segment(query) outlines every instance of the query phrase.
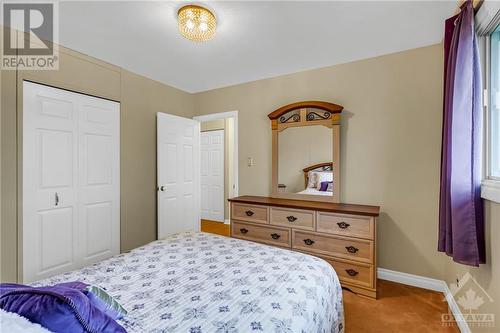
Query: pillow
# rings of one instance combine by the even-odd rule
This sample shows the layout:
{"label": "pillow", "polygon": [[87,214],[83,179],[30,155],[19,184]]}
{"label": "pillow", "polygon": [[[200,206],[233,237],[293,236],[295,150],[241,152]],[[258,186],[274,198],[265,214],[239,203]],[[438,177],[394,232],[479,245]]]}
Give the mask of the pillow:
{"label": "pillow", "polygon": [[319,190],[320,190],[321,187],[321,183],[327,181],[332,182],[333,180],[333,172],[331,171],[327,171],[325,172],[317,172],[316,175],[316,189]]}
{"label": "pillow", "polygon": [[325,181],[323,182],[321,182],[321,183],[319,191],[324,191],[322,192],[328,191],[328,187],[330,186],[331,190],[329,191],[333,192],[333,182]]}
{"label": "pillow", "polygon": [[77,281],[73,282],[69,282],[57,284],[56,286],[64,286],[75,289],[79,290],[85,294],[89,299],[92,305],[109,316],[113,319],[120,319],[124,317],[128,312],[111,296],[103,289],[97,286],[90,285]]}
{"label": "pillow", "polygon": [[114,319],[120,319],[127,315],[127,311],[110,295],[103,289],[97,286],[90,285],[86,287],[87,295],[90,301],[94,306]]}
{"label": "pillow", "polygon": [[26,318],[32,322],[37,323],[55,333],[62,332],[82,333],[89,332],[116,333],[126,333],[125,329],[119,325],[116,321],[93,305],[82,290],[87,285],[77,282],[43,287],[33,287],[16,284],[0,284],[0,308],[8,312],[14,312]]}
{"label": "pillow", "polygon": [[310,171],[308,173],[308,181],[307,188],[316,188],[316,173],[318,172]]}
{"label": "pillow", "polygon": [[328,182],[327,188],[326,191],[329,192],[333,192],[333,182]]}

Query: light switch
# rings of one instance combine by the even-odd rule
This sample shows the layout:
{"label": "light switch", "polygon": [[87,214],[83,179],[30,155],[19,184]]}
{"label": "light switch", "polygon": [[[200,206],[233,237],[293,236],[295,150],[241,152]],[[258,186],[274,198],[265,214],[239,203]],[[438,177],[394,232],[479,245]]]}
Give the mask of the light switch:
{"label": "light switch", "polygon": [[252,157],[248,157],[247,161],[247,165],[250,167],[254,165],[254,161]]}

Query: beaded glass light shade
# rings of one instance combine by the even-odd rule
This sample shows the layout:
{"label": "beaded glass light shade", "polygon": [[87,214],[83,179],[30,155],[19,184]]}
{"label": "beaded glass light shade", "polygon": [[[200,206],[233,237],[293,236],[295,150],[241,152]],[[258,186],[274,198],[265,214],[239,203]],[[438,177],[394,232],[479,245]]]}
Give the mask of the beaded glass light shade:
{"label": "beaded glass light shade", "polygon": [[198,42],[210,40],[214,37],[216,29],[216,18],[209,10],[203,7],[195,5],[187,5],[179,9],[178,14],[178,24],[180,33],[187,39]]}

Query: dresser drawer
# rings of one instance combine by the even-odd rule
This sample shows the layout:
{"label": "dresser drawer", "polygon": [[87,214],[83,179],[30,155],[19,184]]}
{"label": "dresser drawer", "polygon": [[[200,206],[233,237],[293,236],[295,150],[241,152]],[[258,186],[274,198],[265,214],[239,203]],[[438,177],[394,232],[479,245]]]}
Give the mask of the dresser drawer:
{"label": "dresser drawer", "polygon": [[373,264],[374,260],[374,246],[373,241],[368,240],[344,237],[336,236],[329,236],[322,234],[298,231],[293,229],[292,244],[293,249],[331,256]]}
{"label": "dresser drawer", "polygon": [[268,214],[269,208],[266,206],[255,205],[236,203],[231,203],[231,218],[239,220],[252,222],[257,223],[268,224]]}
{"label": "dresser drawer", "polygon": [[316,217],[317,223],[316,231],[320,232],[353,237],[364,238],[374,240],[375,236],[375,222],[373,217],[353,215],[341,214],[334,213],[318,212]]}
{"label": "dresser drawer", "polygon": [[231,221],[232,235],[233,237],[245,239],[264,243],[272,245],[290,247],[290,229],[264,226],[257,225],[235,221]]}
{"label": "dresser drawer", "polygon": [[369,288],[375,288],[374,283],[375,279],[374,270],[374,266],[366,264],[358,263],[345,260],[341,260],[325,257],[321,257],[332,265],[336,272],[341,282],[352,284],[358,286]]}
{"label": "dresser drawer", "polygon": [[270,224],[275,225],[282,226],[291,227],[299,229],[314,230],[315,211],[292,209],[281,208],[275,207],[270,207]]}

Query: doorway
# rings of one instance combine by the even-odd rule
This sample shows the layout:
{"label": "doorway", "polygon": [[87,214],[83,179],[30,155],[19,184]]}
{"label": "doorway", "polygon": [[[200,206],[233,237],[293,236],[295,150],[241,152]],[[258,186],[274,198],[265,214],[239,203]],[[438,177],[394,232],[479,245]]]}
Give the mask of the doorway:
{"label": "doorway", "polygon": [[202,227],[203,230],[203,224],[224,223],[229,224],[230,213],[227,199],[238,196],[238,111],[232,111],[193,117],[193,119],[200,122],[201,153],[200,164],[201,196],[200,214]]}

